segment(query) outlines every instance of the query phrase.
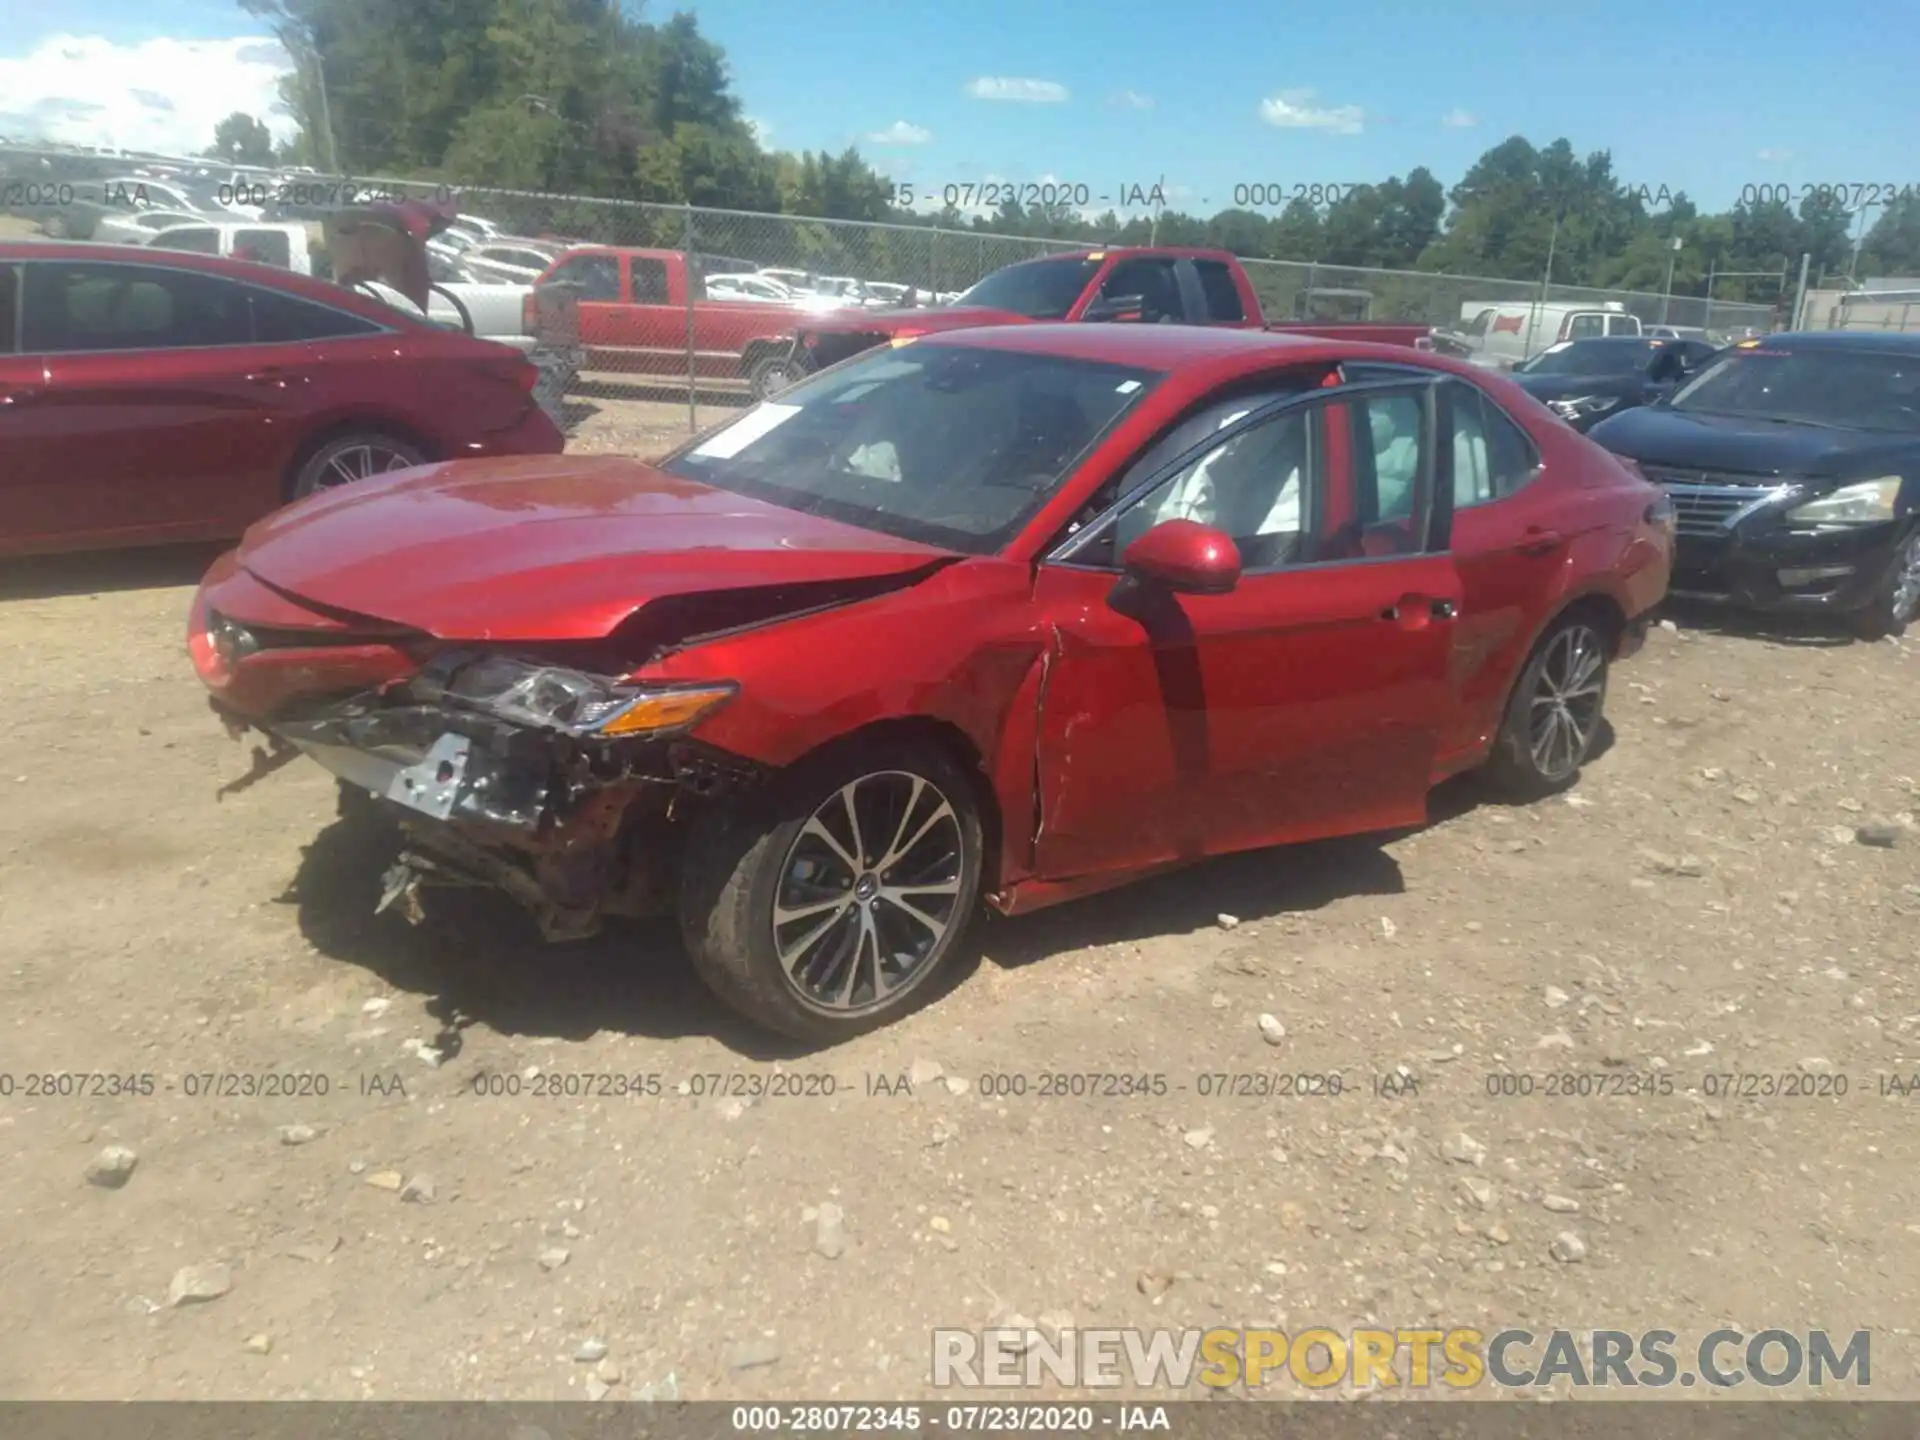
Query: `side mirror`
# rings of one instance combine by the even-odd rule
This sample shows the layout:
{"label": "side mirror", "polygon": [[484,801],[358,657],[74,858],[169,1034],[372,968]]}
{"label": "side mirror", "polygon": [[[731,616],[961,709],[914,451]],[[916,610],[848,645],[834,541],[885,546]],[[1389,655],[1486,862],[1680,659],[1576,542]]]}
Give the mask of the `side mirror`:
{"label": "side mirror", "polygon": [[1175,593],[1214,595],[1232,592],[1241,577],[1242,563],[1236,544],[1225,532],[1188,520],[1169,520],[1154,527],[1129,544],[1121,559],[1126,576],[1138,584],[1153,585]]}
{"label": "side mirror", "polygon": [[1083,321],[1089,322],[1140,321],[1144,310],[1144,297],[1139,295],[1116,297],[1097,297],[1089,303],[1082,316]]}

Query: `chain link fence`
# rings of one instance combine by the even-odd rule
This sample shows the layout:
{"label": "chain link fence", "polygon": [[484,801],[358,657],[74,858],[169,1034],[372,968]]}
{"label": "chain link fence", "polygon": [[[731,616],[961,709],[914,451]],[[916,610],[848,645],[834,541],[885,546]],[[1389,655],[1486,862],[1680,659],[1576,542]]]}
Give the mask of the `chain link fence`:
{"label": "chain link fence", "polygon": [[[434,245],[435,279],[486,313],[518,314],[539,333],[504,337],[547,353],[566,350],[560,388],[638,390],[648,399],[684,400],[688,428],[699,428],[701,400],[743,396],[802,312],[941,305],[1002,266],[1087,245],[905,223],[865,223],[386,178],[355,179],[247,172],[201,159],[92,155],[9,146],[0,149],[0,198],[6,235],[140,240],[139,226],[185,206],[267,225],[305,224],[316,273],[326,273],[317,218],[348,200],[402,196],[456,204],[463,224]],[[1765,305],[1484,277],[1249,259],[1242,261],[1270,321],[1375,320],[1454,328],[1489,306],[1617,305],[1643,321],[1703,331],[1715,339],[1778,328],[1776,308]],[[498,305],[504,287],[525,287],[578,247],[606,247],[620,254],[572,258],[533,306]],[[1542,346],[1558,325],[1542,317]]]}

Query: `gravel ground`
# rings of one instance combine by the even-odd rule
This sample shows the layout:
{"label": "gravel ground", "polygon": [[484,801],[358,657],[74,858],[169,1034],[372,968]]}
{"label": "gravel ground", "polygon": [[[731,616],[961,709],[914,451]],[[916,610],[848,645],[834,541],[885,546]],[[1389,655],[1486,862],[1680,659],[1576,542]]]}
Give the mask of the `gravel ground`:
{"label": "gravel ground", "polygon": [[[1912,1195],[1920,1101],[1882,1093],[1886,1076],[1920,1074],[1920,833],[1920,638],[1870,645],[1682,619],[1614,677],[1614,741],[1568,797],[1513,809],[1449,785],[1419,832],[1241,856],[979,931],[978,960],[939,1002],[896,1027],[819,1055],[783,1053],[706,998],[664,926],[625,926],[596,941],[545,950],[511,906],[480,895],[438,905],[423,928],[373,914],[381,846],[337,823],[331,781],[305,764],[217,803],[246,760],[210,717],[181,645],[185,606],[206,554],[154,553],[15,565],[0,575],[0,652],[9,681],[0,767],[0,1281],[18,1319],[0,1353],[0,1395],[13,1398],[928,1397],[929,1329],[1062,1313],[1082,1325],[1481,1326],[1874,1330],[1874,1395],[1920,1397],[1909,1329],[1920,1310],[1920,1219]],[[657,452],[685,434],[684,401],[601,397],[579,419],[574,448]],[[1792,1071],[1820,1077],[1818,1098],[1727,1097],[1711,1076]],[[1164,1093],[1042,1097],[1045,1075],[1164,1076]],[[1548,1097],[1558,1073],[1668,1077],[1670,1093]],[[1338,1076],[1290,1096],[1222,1095],[1213,1077]],[[44,1095],[46,1074],[105,1076],[82,1095]],[[294,1096],[249,1094],[261,1072],[298,1077]],[[1537,1075],[1531,1096],[1492,1089]]]}

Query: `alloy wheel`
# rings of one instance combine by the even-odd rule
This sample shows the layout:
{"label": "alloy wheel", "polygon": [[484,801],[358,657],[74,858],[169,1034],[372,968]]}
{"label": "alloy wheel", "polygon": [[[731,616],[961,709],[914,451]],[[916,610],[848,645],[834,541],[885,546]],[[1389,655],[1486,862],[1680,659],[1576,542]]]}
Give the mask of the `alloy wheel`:
{"label": "alloy wheel", "polygon": [[318,478],[316,489],[323,489],[364,480],[377,474],[410,468],[420,462],[406,454],[378,443],[364,442],[340,450],[329,457]]}
{"label": "alloy wheel", "polygon": [[1555,634],[1542,658],[1528,719],[1528,746],[1534,766],[1548,781],[1558,781],[1573,773],[1585,757],[1597,732],[1604,695],[1605,648],[1599,635],[1586,625],[1571,625]]}
{"label": "alloy wheel", "polygon": [[921,775],[891,770],[867,774],[839,788],[817,807],[790,846],[780,869],[772,915],[774,949],[788,982],[806,1005],[843,1016],[891,1002],[927,974],[948,936],[965,918],[957,913],[967,861],[960,819],[950,798]]}

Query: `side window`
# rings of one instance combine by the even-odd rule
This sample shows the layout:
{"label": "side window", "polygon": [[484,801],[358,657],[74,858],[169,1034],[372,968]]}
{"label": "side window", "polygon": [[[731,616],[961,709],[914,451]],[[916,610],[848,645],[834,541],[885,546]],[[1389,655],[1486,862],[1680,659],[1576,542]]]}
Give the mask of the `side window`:
{"label": "side window", "polygon": [[218,256],[220,233],[212,227],[194,226],[160,232],[149,244],[156,250],[169,250]]}
{"label": "side window", "polygon": [[661,305],[669,302],[667,271],[665,263],[659,260],[635,257],[630,262],[633,293],[633,303]]}
{"label": "side window", "polygon": [[1572,340],[1600,337],[1603,333],[1606,317],[1595,313],[1582,313],[1572,317],[1565,331],[1565,338]]}
{"label": "side window", "polygon": [[47,353],[205,347],[248,344],[252,338],[252,320],[246,287],[219,277],[168,268],[81,262],[36,262],[26,267],[22,349],[29,353]]}
{"label": "side window", "polygon": [[294,343],[378,333],[381,327],[366,319],[322,305],[270,290],[256,289],[251,295],[255,343]]}
{"label": "side window", "polygon": [[1184,310],[1174,272],[1175,261],[1168,259],[1144,258],[1123,260],[1115,266],[1101,286],[1101,298],[1116,301],[1124,298],[1139,297],[1142,306],[1141,321],[1145,323],[1176,323],[1185,321]]}
{"label": "side window", "polygon": [[621,299],[618,261],[613,256],[587,255],[572,258],[559,267],[550,278],[549,283],[569,283],[579,287],[579,298],[584,301],[617,302]]}
{"label": "side window", "polygon": [[[1325,407],[1311,406],[1284,412],[1245,430],[1196,457],[1117,517],[1108,554],[1118,558],[1132,541],[1158,525],[1177,518],[1211,526],[1231,535],[1240,550],[1244,570],[1252,572],[1299,563],[1305,558],[1323,479]],[[1075,561],[1118,564],[1083,554]]]}
{"label": "side window", "polygon": [[1229,266],[1223,262],[1215,260],[1195,260],[1194,265],[1205,297],[1209,320],[1218,323],[1233,323],[1243,321],[1246,317],[1240,294]]}
{"label": "side window", "polygon": [[1641,326],[1637,317],[1630,315],[1612,315],[1607,319],[1607,335],[1637,335],[1641,333]]}
{"label": "side window", "polygon": [[1450,413],[1453,502],[1456,509],[1510,496],[1527,483],[1540,464],[1534,446],[1526,434],[1477,388],[1462,383],[1447,386],[1448,408]]}
{"label": "side window", "polygon": [[19,300],[20,266],[0,263],[0,354],[16,353],[19,332],[20,304]]}
{"label": "side window", "polygon": [[1356,515],[1363,527],[1385,524],[1404,528],[1405,538],[1412,547],[1417,485],[1422,459],[1423,408],[1417,396],[1403,394],[1364,397],[1353,400],[1351,408],[1355,423]]}
{"label": "side window", "polygon": [[268,264],[284,269],[292,269],[292,250],[288,233],[280,230],[243,229],[236,232],[233,258]]}

